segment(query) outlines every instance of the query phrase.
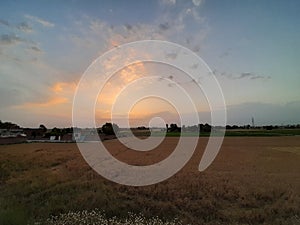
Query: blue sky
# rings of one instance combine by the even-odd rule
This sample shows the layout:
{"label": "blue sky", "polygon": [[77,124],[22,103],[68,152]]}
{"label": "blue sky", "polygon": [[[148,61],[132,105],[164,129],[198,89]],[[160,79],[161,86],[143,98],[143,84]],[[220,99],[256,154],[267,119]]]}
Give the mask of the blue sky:
{"label": "blue sky", "polygon": [[[76,85],[82,74],[94,59],[115,46],[134,41],[148,39],[166,40],[180,44],[190,49],[200,56],[210,67],[216,76],[223,90],[228,110],[228,124],[243,124],[250,123],[253,116],[257,124],[283,124],[300,123],[300,66],[299,62],[300,56],[300,2],[295,0],[281,1],[254,0],[236,1],[230,0],[226,1],[204,0],[185,1],[173,0],[147,1],[75,1],[2,1],[0,11],[0,119],[4,121],[12,121],[24,126],[37,126],[41,123],[51,126],[71,126],[72,101]],[[154,114],[165,109],[156,108]]]}

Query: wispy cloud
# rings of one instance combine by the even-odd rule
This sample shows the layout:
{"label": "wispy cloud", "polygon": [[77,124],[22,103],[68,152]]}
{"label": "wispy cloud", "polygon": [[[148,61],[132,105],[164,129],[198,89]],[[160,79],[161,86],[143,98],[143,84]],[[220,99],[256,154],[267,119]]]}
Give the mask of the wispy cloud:
{"label": "wispy cloud", "polygon": [[35,52],[41,53],[42,51],[43,53],[42,49],[41,49],[37,46],[32,46],[27,49],[34,51]]}
{"label": "wispy cloud", "polygon": [[31,20],[44,26],[45,27],[54,27],[55,25],[55,24],[45,20],[38,17],[26,14],[25,17],[26,18]]}
{"label": "wispy cloud", "polygon": [[19,30],[25,32],[27,32],[28,33],[33,31],[32,27],[26,22],[22,22],[16,25],[11,23],[6,20],[0,19],[0,25],[2,25],[8,27],[10,29],[15,30]]}
{"label": "wispy cloud", "polygon": [[176,0],[161,0],[161,3],[165,5],[175,5],[176,4]]}
{"label": "wispy cloud", "polygon": [[59,82],[52,84],[54,85],[49,88],[49,95],[45,98],[42,99],[38,101],[27,101],[17,105],[12,106],[15,108],[29,109],[27,110],[34,109],[32,108],[38,109],[42,108],[52,110],[54,106],[58,106],[62,105],[65,107],[67,106],[69,109],[71,106],[72,97],[76,88],[76,84],[73,82],[68,82],[70,83],[64,82]]}
{"label": "wispy cloud", "polygon": [[[107,50],[132,41],[150,39],[167,40],[176,42],[190,48],[196,46],[201,46],[203,33],[201,22],[198,12],[193,9],[197,7],[190,1],[187,6],[181,2],[169,1],[166,7],[169,15],[162,14],[152,23],[132,23],[112,25],[108,21],[104,21],[93,17],[83,15],[79,18],[74,18],[72,26],[65,28],[65,37],[63,34],[60,41],[65,41],[72,46],[71,57],[64,57],[71,53],[66,51],[66,54],[57,55],[53,61],[49,62],[40,53],[48,54],[39,47],[46,44],[38,39],[39,28],[48,27],[55,27],[55,24],[42,18],[27,14],[23,17],[24,21],[15,24],[2,20],[0,22],[3,26],[7,26],[12,34],[8,34],[0,36],[0,43],[7,45],[15,45],[3,50],[6,55],[1,57],[5,60],[1,67],[7,70],[7,74],[14,74],[13,76],[18,78],[17,83],[10,85],[20,92],[17,100],[11,100],[7,104],[22,108],[24,112],[30,112],[35,110],[36,114],[41,116],[44,113],[65,113],[65,111],[71,109],[71,100],[74,93],[73,86],[66,84],[75,80],[79,77],[81,69],[85,68],[92,59]],[[107,93],[102,93],[102,99],[103,105],[108,107],[113,103],[114,97],[126,83],[136,79],[135,75],[143,75],[142,68],[136,68],[137,71],[129,67],[123,71],[120,71],[120,75],[119,79],[114,86],[109,88]],[[188,32],[184,32],[186,28],[186,21],[199,25],[199,29],[189,39],[188,45],[185,41],[188,37]],[[166,52],[166,57],[177,58],[177,52]],[[16,55],[22,61],[18,62],[18,67],[15,66],[16,62],[12,60]],[[181,13],[179,17],[172,10],[175,8]],[[50,90],[45,91],[53,82],[57,82]],[[183,85],[193,83],[194,81],[186,81],[184,83],[179,80]],[[59,62],[63,64],[63,69],[56,69],[61,67],[60,66]],[[34,93],[29,87],[35,87]],[[2,83],[2,88],[9,85]],[[171,81],[173,76],[168,74]],[[196,64],[190,67],[197,68]],[[41,79],[35,79],[38,75]],[[20,89],[21,84],[24,88]],[[23,93],[27,93],[25,97]]]}
{"label": "wispy cloud", "polygon": [[38,30],[33,30],[31,24],[26,21],[20,22],[16,24],[6,20],[0,19],[0,25],[6,25],[6,33],[0,35],[0,46],[7,46],[0,50],[2,50],[0,54],[2,63],[4,59],[6,62],[6,67],[12,63],[17,63],[20,65],[27,67],[26,63],[31,63],[36,62],[39,56],[34,53],[39,53],[43,52],[38,43],[33,39],[36,38],[30,34],[34,31],[36,35]]}
{"label": "wispy cloud", "polygon": [[25,40],[18,36],[14,34],[4,34],[0,36],[0,45],[12,45],[25,41]]}
{"label": "wispy cloud", "polygon": [[265,76],[257,75],[253,75],[250,79],[254,80],[257,79],[266,79],[264,80],[268,79],[271,79],[271,76]]}
{"label": "wispy cloud", "polygon": [[159,24],[159,28],[162,30],[164,30],[164,31],[169,29],[170,27],[169,23],[167,22],[165,23],[163,23]]}
{"label": "wispy cloud", "polygon": [[32,30],[32,27],[25,22],[23,22],[21,23],[16,26],[17,28],[18,29],[24,32],[28,32],[26,33],[32,32],[33,28]]}
{"label": "wispy cloud", "polygon": [[[196,52],[199,52],[203,41],[208,34],[207,25],[204,24],[205,22],[197,8],[202,5],[203,1],[201,3],[196,2],[197,6],[191,1],[187,4],[173,0],[169,0],[165,1],[160,1],[163,12],[152,24],[142,23],[132,24],[128,23],[120,25],[112,25],[104,21],[98,19],[92,18],[88,15],[84,15],[80,18],[74,18],[74,24],[76,27],[76,32],[70,29],[69,36],[70,34],[69,40],[73,41],[77,48],[84,48],[85,52],[98,50],[97,55],[98,55],[109,49],[129,42],[148,39],[167,40],[175,42],[191,49]],[[194,32],[192,36],[184,30],[193,25],[197,25],[198,29]]]}
{"label": "wispy cloud", "polygon": [[232,80],[248,79],[255,80],[259,79],[266,80],[271,79],[271,76],[267,76],[261,75],[251,72],[243,72],[239,74],[235,75],[231,73],[224,72],[220,72],[215,69],[212,71],[214,75],[222,77],[225,77]]}
{"label": "wispy cloud", "polygon": [[248,78],[250,78],[255,74],[253,74],[249,72],[245,72],[241,73],[238,77],[237,75],[236,79]]}
{"label": "wispy cloud", "polygon": [[248,72],[244,72],[242,73],[238,76],[237,76],[232,79],[239,79],[248,78],[253,80],[258,79],[270,79],[270,76],[266,76],[258,75],[254,73]]}
{"label": "wispy cloud", "polygon": [[204,0],[192,0],[193,4],[196,6],[201,6],[199,5],[203,4]]}
{"label": "wispy cloud", "polygon": [[40,103],[32,102],[25,103],[21,105],[15,106],[15,108],[30,108],[51,107],[55,106],[69,102],[69,99],[64,97],[55,97],[43,102],[38,102]]}

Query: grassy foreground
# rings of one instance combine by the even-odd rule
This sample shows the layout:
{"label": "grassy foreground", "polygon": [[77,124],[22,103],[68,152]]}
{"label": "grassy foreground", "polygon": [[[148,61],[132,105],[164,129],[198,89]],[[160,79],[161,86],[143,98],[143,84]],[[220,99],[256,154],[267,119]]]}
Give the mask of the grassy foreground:
{"label": "grassy foreground", "polygon": [[[300,144],[299,137],[267,137],[257,138],[231,137],[226,139],[218,156],[210,168],[201,173],[196,170],[208,138],[202,138],[194,156],[186,166],[181,171],[171,178],[159,184],[143,187],[129,187],[116,184],[104,179],[93,171],[84,161],[75,144],[39,143],[0,146],[0,225],[16,224],[33,224],[37,222],[48,225],[61,224],[90,224],[91,220],[105,221],[109,224],[180,224],[173,219],[177,218],[185,224],[300,224],[300,180],[299,176]],[[168,138],[159,148],[149,155],[143,155],[147,165],[152,160],[160,160],[170,154],[169,149],[176,145],[178,138]],[[112,147],[112,154],[118,153],[118,159],[125,161],[128,157],[135,161],[135,154],[122,147],[116,140],[106,141],[106,145]],[[76,222],[75,218],[81,218],[82,223]],[[94,215],[90,221],[87,215]],[[137,165],[144,163],[136,160]],[[100,209],[97,213],[93,214],[96,209]]]}

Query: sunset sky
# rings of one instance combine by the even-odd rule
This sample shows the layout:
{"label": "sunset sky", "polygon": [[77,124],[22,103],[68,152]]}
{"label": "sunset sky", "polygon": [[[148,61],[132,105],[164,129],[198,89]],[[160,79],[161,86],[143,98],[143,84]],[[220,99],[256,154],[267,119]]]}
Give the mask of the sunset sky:
{"label": "sunset sky", "polygon": [[[134,0],[124,1],[74,1],[1,1],[0,18],[0,120],[13,122],[22,126],[37,127],[41,124],[51,127],[63,127],[72,125],[72,107],[73,97],[80,77],[92,62],[103,53],[120,45],[133,41],[154,39],[175,42],[193,51],[206,62],[218,80],[223,91],[227,108],[229,124],[250,124],[253,116],[257,125],[272,124],[300,124],[300,1],[296,0],[279,1],[255,0],[230,0],[226,1],[206,0],[181,1],[177,0],[143,1]],[[166,71],[162,66],[143,63],[137,63],[117,73],[101,94],[96,111],[96,119],[100,124],[108,120],[115,99],[124,86],[141,77],[148,76]],[[178,117],[171,104],[156,99],[148,99],[135,106],[130,113],[134,125],[146,125],[153,116],[164,115],[171,122]],[[166,77],[182,85],[193,92],[192,82],[183,79],[181,73],[170,68]],[[200,93],[197,108],[202,122],[209,121],[209,110]],[[157,93],[176,91],[169,82],[157,86]],[[131,96],[145,89],[131,88]],[[140,85],[152,85],[148,83]]]}

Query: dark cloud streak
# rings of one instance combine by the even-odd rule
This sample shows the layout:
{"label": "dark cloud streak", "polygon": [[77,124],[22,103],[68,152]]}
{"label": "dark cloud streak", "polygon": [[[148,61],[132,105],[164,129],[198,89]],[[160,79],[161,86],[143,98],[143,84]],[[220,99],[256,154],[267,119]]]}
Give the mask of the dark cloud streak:
{"label": "dark cloud streak", "polygon": [[232,80],[248,79],[255,80],[261,79],[262,80],[266,80],[271,79],[271,76],[267,76],[259,75],[255,73],[249,72],[243,72],[238,75],[232,75],[234,74],[224,72],[220,72],[215,69],[212,71],[215,76],[225,77]]}
{"label": "dark cloud streak", "polygon": [[170,26],[168,22],[160,24],[159,23],[159,28],[164,31],[168,30],[169,28],[170,30]]}
{"label": "dark cloud streak", "polygon": [[21,23],[15,27],[18,27],[16,28],[24,32],[32,32],[32,30],[33,30],[31,26],[30,26],[25,22],[23,22]]}
{"label": "dark cloud streak", "polygon": [[37,52],[42,52],[42,51],[39,47],[35,46],[30,47],[29,49],[34,51]]}
{"label": "dark cloud streak", "polygon": [[14,34],[4,34],[0,36],[0,44],[5,45],[12,45],[22,42],[26,41],[25,40],[21,38]]}

